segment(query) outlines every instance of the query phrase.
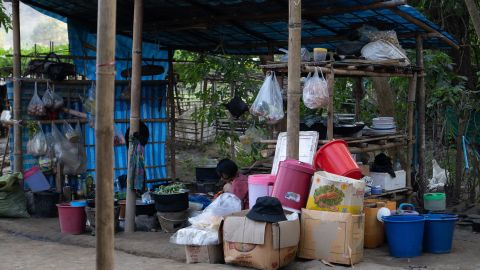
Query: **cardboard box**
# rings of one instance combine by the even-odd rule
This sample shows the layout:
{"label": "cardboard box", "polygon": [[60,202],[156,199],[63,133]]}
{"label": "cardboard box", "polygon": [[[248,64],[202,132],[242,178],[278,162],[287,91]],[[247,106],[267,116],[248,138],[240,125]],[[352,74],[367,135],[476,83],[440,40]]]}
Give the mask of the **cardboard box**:
{"label": "cardboard box", "polygon": [[370,175],[372,179],[374,187],[375,186],[381,186],[383,190],[388,191],[404,188],[406,187],[406,172],[403,170],[398,170],[400,171],[395,171],[396,176],[397,177],[393,178],[387,173],[383,173],[371,172]]}
{"label": "cardboard box", "polygon": [[222,244],[217,245],[208,245],[204,246],[190,245],[185,245],[186,261],[188,264],[197,263],[206,263],[215,264],[224,262],[223,249]]}
{"label": "cardboard box", "polygon": [[364,242],[364,225],[365,215],[353,215],[349,213],[340,213],[302,209],[301,222],[301,237],[298,256],[301,258],[318,260],[322,259],[332,263],[352,265],[363,260]]}
{"label": "cardboard box", "polygon": [[361,180],[352,179],[323,171],[319,171],[314,174],[306,208],[312,210],[328,211],[337,212],[357,214],[362,213],[365,188],[365,182]]}
{"label": "cardboard box", "polygon": [[295,259],[300,236],[300,222],[298,219],[293,221],[285,221],[273,224],[269,223],[252,221],[245,217],[247,212],[243,211],[226,217],[223,224],[224,256],[226,263],[231,264],[259,269],[274,270],[287,265]]}

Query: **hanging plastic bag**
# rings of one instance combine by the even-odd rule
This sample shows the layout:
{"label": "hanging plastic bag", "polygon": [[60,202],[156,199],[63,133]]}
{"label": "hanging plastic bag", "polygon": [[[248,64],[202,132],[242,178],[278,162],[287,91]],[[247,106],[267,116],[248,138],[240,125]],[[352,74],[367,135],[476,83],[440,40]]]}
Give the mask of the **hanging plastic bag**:
{"label": "hanging plastic bag", "polygon": [[45,108],[49,109],[53,108],[54,104],[54,99],[53,99],[51,90],[48,84],[47,83],[47,88],[42,98],[42,101],[45,107]]}
{"label": "hanging plastic bag", "polygon": [[260,120],[266,120],[268,124],[273,124],[280,120],[284,117],[283,100],[279,84],[274,73],[272,73],[266,77],[255,100],[250,109],[251,114],[260,117]]}
{"label": "hanging plastic bag", "polygon": [[37,89],[37,83],[35,82],[34,94],[28,105],[27,109],[27,113],[31,116],[45,116],[46,114],[46,109],[43,102],[42,101],[38,94]]}
{"label": "hanging plastic bag", "polygon": [[87,97],[83,100],[83,104],[85,111],[86,111],[92,115],[95,115],[96,101],[96,86],[94,82],[93,81],[89,89],[88,90]]}
{"label": "hanging plastic bag", "polygon": [[305,82],[302,99],[306,107],[311,109],[326,108],[328,105],[329,96],[328,91],[328,84],[324,77],[320,69],[321,79],[318,73],[318,69],[316,67],[313,75],[309,74]]}
{"label": "hanging plastic bag", "polygon": [[115,127],[114,128],[114,145],[125,145],[126,143],[125,137],[124,136],[119,128]]}
{"label": "hanging plastic bag", "polygon": [[63,128],[64,133],[69,142],[74,143],[78,143],[80,135],[68,122],[64,121]]}
{"label": "hanging plastic bag", "polygon": [[48,150],[48,146],[46,138],[44,133],[40,125],[38,125],[39,127],[38,131],[36,132],[32,138],[28,141],[27,146],[27,153],[34,156],[41,156],[46,154]]}
{"label": "hanging plastic bag", "polygon": [[72,143],[66,139],[64,135],[60,132],[56,126],[52,122],[52,136],[54,140],[54,148],[55,156],[64,166],[64,173],[68,175],[75,175],[81,172],[80,168],[82,164],[81,160],[83,157],[83,153],[80,153],[81,148],[79,148],[77,144]]}
{"label": "hanging plastic bag", "polygon": [[75,130],[78,135],[79,133],[79,139],[77,144],[78,158],[78,165],[76,168],[76,174],[84,173],[86,170],[87,157],[86,154],[84,143],[83,133],[79,122],[78,121]]}
{"label": "hanging plastic bag", "polygon": [[59,110],[63,108],[64,106],[64,102],[63,97],[62,97],[56,93],[55,93],[54,89],[50,91],[50,95],[51,95],[53,102],[53,106],[51,107],[55,110]]}

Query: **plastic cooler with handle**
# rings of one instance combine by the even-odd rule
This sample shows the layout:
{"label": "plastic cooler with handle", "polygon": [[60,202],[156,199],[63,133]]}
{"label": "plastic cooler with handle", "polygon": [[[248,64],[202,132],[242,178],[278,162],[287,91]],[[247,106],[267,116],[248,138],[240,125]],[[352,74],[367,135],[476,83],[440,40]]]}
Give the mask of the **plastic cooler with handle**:
{"label": "plastic cooler with handle", "polygon": [[314,170],[311,165],[295,160],[285,160],[280,163],[273,190],[272,196],[279,199],[284,209],[295,212],[300,212],[301,210],[306,204],[311,183],[311,180]]}
{"label": "plastic cooler with handle", "polygon": [[251,209],[256,202],[258,197],[271,196],[273,191],[273,187],[275,182],[276,176],[269,174],[257,174],[248,176],[248,186],[249,202],[249,206]]}

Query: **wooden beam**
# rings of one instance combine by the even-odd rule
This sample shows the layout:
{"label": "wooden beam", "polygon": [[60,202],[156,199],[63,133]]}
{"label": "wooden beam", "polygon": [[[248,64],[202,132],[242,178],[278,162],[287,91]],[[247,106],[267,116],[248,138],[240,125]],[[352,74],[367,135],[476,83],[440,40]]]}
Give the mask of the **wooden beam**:
{"label": "wooden beam", "polygon": [[[22,119],[21,88],[21,64],[20,57],[21,53],[20,32],[20,21],[19,0],[12,0],[12,12],[13,40],[13,88],[13,117],[14,121],[18,123]],[[23,172],[23,165],[22,138],[22,130],[21,125],[15,124],[13,130],[14,128],[14,163],[13,170],[16,172]],[[23,189],[23,179],[21,185]]]}
{"label": "wooden beam", "polygon": [[[417,109],[418,107],[418,139],[419,143],[418,152],[418,160],[419,164],[418,169],[418,182],[422,184],[422,189],[425,182],[425,153],[426,149],[425,140],[425,128],[426,114],[425,91],[425,77],[420,77],[417,82],[418,98]],[[424,67],[423,52],[423,40],[421,36],[417,36],[416,43],[417,48],[416,52],[416,56],[417,66],[423,71]]]}
{"label": "wooden beam", "polygon": [[301,9],[302,5],[301,0],[289,0],[289,26],[288,67],[288,79],[287,102],[287,157],[291,159],[299,159],[299,119],[301,90],[300,87],[300,65],[301,61],[300,57],[301,45]]}
{"label": "wooden beam", "polygon": [[[134,7],[133,29],[132,52],[132,71],[130,116],[130,136],[139,131],[140,121],[141,91],[141,80],[142,58],[142,39],[143,17],[143,0],[134,0]],[[134,180],[129,178],[135,174],[130,171],[132,167],[130,164],[135,161],[129,159],[128,164],[126,200],[125,223],[125,233],[133,233],[135,230],[135,220],[136,198],[136,194],[135,187],[130,185]],[[130,142],[129,147],[133,148],[135,146]],[[129,149],[130,152],[133,149]]]}
{"label": "wooden beam", "polygon": [[327,119],[327,140],[331,140],[335,137],[334,136],[333,130],[334,126],[334,78],[335,74],[332,69],[328,75],[327,73],[327,80],[329,99],[328,98]]}
{"label": "wooden beam", "polygon": [[174,50],[169,50],[168,53],[169,62],[168,77],[169,82],[168,87],[168,98],[170,110],[170,120],[171,118],[170,127],[170,138],[169,142],[170,150],[170,158],[171,174],[171,178],[176,178],[176,166],[175,131],[175,107],[174,86],[175,82],[174,75],[173,58],[174,54]]}
{"label": "wooden beam", "polygon": [[403,18],[409,22],[414,24],[425,30],[426,32],[438,35],[438,39],[439,38],[447,44],[454,48],[458,50],[459,46],[454,42],[445,36],[441,33],[424,23],[415,18],[408,14],[407,14],[396,8],[392,8],[392,11]]}
{"label": "wooden beam", "polygon": [[407,122],[407,148],[408,146],[407,155],[406,177],[407,183],[407,187],[412,188],[412,174],[413,156],[414,148],[413,150],[414,139],[413,135],[414,127],[414,121],[415,101],[416,97],[417,79],[417,73],[413,77],[409,79],[408,97]]}
{"label": "wooden beam", "polygon": [[96,270],[114,270],[114,202],[112,197],[113,193],[113,180],[114,176],[113,165],[114,147],[113,140],[114,136],[113,123],[115,79],[115,53],[116,27],[116,0],[98,0],[97,58],[96,109],[95,132],[96,147],[95,145],[96,178]]}

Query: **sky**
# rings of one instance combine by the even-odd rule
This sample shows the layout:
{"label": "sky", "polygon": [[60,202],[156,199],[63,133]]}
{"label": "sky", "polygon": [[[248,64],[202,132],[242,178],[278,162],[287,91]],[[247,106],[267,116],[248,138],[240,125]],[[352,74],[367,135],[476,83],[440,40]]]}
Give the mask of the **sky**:
{"label": "sky", "polygon": [[[34,35],[35,33],[42,32],[42,37],[61,37],[60,40],[67,44],[67,28],[66,24],[62,22],[45,15],[22,3],[20,3],[20,19],[21,39],[22,47],[30,47],[37,43],[46,43],[47,46],[49,41],[43,40],[39,37]],[[5,48],[12,48],[12,32],[10,29],[7,34],[2,28],[0,31],[0,47]],[[8,13],[11,14],[11,2],[4,3]],[[49,29],[38,29],[44,26]]]}

